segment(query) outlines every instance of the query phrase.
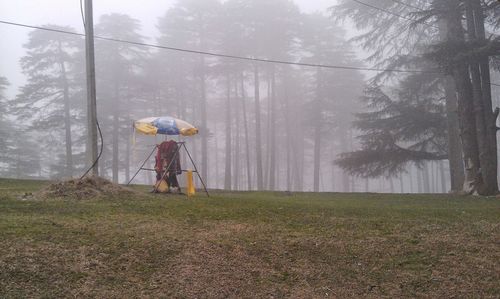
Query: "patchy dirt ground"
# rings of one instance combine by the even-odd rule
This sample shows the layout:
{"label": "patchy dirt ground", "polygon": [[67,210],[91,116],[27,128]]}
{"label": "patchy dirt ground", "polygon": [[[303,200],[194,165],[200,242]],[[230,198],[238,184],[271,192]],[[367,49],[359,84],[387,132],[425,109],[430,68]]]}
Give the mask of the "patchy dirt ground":
{"label": "patchy dirt ground", "polygon": [[90,297],[113,298],[135,297],[204,298],[498,298],[500,291],[500,201],[492,198],[440,196],[352,194],[305,194],[255,193],[215,193],[208,199],[202,196],[193,199],[177,196],[156,195],[138,198],[134,195],[116,200],[53,201],[19,200],[7,197],[0,200],[0,298],[35,297]]}
{"label": "patchy dirt ground", "polygon": [[[89,176],[81,179],[73,179],[62,181],[58,181],[50,184],[32,195],[34,199],[48,200],[53,199],[71,199],[82,200],[91,199],[112,197],[132,195],[136,192],[133,190],[111,182],[110,181],[100,177]],[[30,197],[25,195],[24,198]]]}

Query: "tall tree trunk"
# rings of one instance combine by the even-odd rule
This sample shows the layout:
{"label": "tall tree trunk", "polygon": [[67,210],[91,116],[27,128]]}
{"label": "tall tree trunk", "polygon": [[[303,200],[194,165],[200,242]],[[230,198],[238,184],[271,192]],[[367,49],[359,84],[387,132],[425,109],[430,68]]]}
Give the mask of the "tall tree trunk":
{"label": "tall tree trunk", "polygon": [[313,173],[314,171],[313,189],[314,192],[319,192],[320,171],[321,149],[321,126],[319,118],[315,121],[319,122],[315,125],[314,132],[314,166]]}
{"label": "tall tree trunk", "polygon": [[[492,195],[498,193],[497,172],[496,125],[492,110],[489,66],[488,57],[482,57],[474,61],[469,63],[472,80],[473,96],[479,154],[479,158],[482,182],[481,186],[477,191],[483,195]],[[470,41],[475,42],[480,42],[485,40],[484,25],[484,18],[480,2],[477,0],[467,1],[466,12],[468,36]]]}
{"label": "tall tree trunk", "polygon": [[[130,160],[131,150],[132,134],[131,130],[126,130],[126,142],[125,163],[125,182],[128,182],[130,179]],[[130,107],[130,90],[127,90],[128,95],[127,96],[127,101],[126,103],[127,107]],[[126,119],[131,119],[130,110],[128,109],[127,108]]]}
{"label": "tall tree trunk", "polygon": [[[460,133],[462,144],[465,173],[463,190],[468,193],[476,191],[480,184],[480,168],[477,139],[476,134],[476,127],[475,114],[470,112],[474,110],[472,87],[470,80],[468,67],[464,62],[459,61],[450,63],[451,69],[451,74],[454,80],[457,91],[457,102],[460,127]],[[462,25],[462,15],[459,3],[452,0],[446,1],[436,1],[435,4],[438,9],[442,9],[449,12],[444,16],[447,26],[447,41],[461,43],[465,42],[464,32]]]}
{"label": "tall tree trunk", "polygon": [[271,82],[269,72],[266,72],[266,92],[267,94],[266,98],[267,102],[266,121],[266,128],[264,132],[266,133],[266,147],[264,164],[265,168],[264,170],[264,174],[265,190],[269,190],[270,158],[271,153],[270,148],[271,141],[270,140],[271,136],[270,132],[271,118]]}
{"label": "tall tree trunk", "polygon": [[[489,166],[488,166],[490,155],[488,152],[489,147],[488,144],[489,142],[487,134],[486,121],[484,116],[485,112],[481,82],[481,76],[479,66],[479,64],[475,62],[469,62],[469,68],[471,76],[472,90],[472,96],[476,128],[476,134],[478,146],[481,183],[477,190],[480,194],[487,191],[489,182],[487,181]],[[466,1],[466,9],[467,31],[469,41],[475,41],[476,39],[474,15],[471,1]]]}
{"label": "tall tree trunk", "polygon": [[[341,128],[340,131],[339,142],[340,140],[340,148],[341,152],[348,152],[348,148],[347,133],[347,129]],[[349,178],[348,174],[344,171],[342,171],[342,188],[343,186],[342,192],[349,192]]]}
{"label": "tall tree trunk", "polygon": [[131,134],[129,130],[128,130],[126,134],[126,140],[125,159],[125,182],[128,182],[130,179],[130,156],[131,152],[130,148],[131,138]]}
{"label": "tall tree trunk", "polygon": [[[290,191],[292,188],[292,175],[291,156],[291,138],[292,138],[290,133],[288,132],[290,131],[289,127],[289,123],[290,122],[286,121],[287,130],[286,137],[286,166],[286,190]],[[287,106],[286,112],[288,115],[288,108]]]}
{"label": "tall tree trunk", "polygon": [[[194,161],[199,161],[200,152],[200,148],[199,146],[200,140],[198,139],[194,139],[192,143],[192,149],[190,152]],[[195,119],[199,117],[199,105],[198,101],[196,99],[192,100],[190,104],[192,105],[191,112],[191,119]],[[194,176],[193,180],[194,180],[195,185],[199,185],[199,181],[198,176]],[[167,137],[165,137],[165,140],[167,140]]]}
{"label": "tall tree trunk", "polygon": [[[292,151],[294,158],[295,189],[299,191],[304,191],[304,187],[305,151],[305,141],[303,128],[300,126],[296,126],[295,133],[294,145]],[[298,112],[295,116],[297,117]]]}
{"label": "tall tree trunk", "polygon": [[[446,74],[443,78],[443,85],[445,93],[446,120],[447,122],[447,136],[448,146],[447,150],[448,154],[449,167],[451,188],[451,192],[459,192],[463,190],[465,176],[464,171],[464,164],[462,158],[462,151],[463,153],[462,145],[460,141],[460,129],[458,109],[458,103],[455,83],[452,76]],[[444,21],[439,24],[441,38],[444,42],[447,39],[448,29],[446,21]]]}
{"label": "tall tree trunk", "polygon": [[215,188],[218,189],[219,189],[219,178],[220,174],[219,167],[219,149],[218,136],[217,131],[218,133],[217,127],[217,123],[215,120],[214,125],[214,129],[215,135],[214,133],[215,153]]}
{"label": "tall tree trunk", "polygon": [[304,146],[302,140],[298,138],[293,142],[294,146],[292,148],[292,153],[294,162],[293,165],[293,174],[294,174],[293,178],[294,186],[293,190],[303,191],[303,181],[304,173],[303,175],[304,155]]}
{"label": "tall tree trunk", "polygon": [[282,103],[282,108],[284,111],[285,131],[286,137],[285,135],[286,158],[285,156],[286,162],[286,190],[291,191],[292,189],[292,169],[291,160],[292,160],[291,156],[292,138],[290,118],[292,112],[290,108],[289,95],[290,79],[288,69],[285,69],[284,82],[284,95]]}
{"label": "tall tree trunk", "polygon": [[313,104],[314,114],[314,143],[313,182],[313,192],[319,192],[319,188],[320,178],[321,143],[322,115],[321,107],[322,85],[322,80],[323,80],[321,71],[318,70],[316,76],[316,92],[315,99]]}
{"label": "tall tree trunk", "polygon": [[[16,160],[16,172],[15,170],[16,176],[14,176],[18,179],[22,178],[21,177],[21,171],[20,167],[21,161],[20,152],[18,149],[16,152],[15,150]],[[19,147],[19,141],[18,136],[15,136],[16,142],[16,147]]]}
{"label": "tall tree trunk", "polygon": [[408,176],[410,184],[410,193],[414,193],[413,182],[413,168],[411,165],[410,168],[408,172]]}
{"label": "tall tree trunk", "polygon": [[444,162],[442,161],[440,161],[439,164],[440,177],[441,183],[441,189],[442,193],[446,193],[447,191],[446,186],[447,188],[446,181],[446,177],[444,167]]}
{"label": "tall tree trunk", "polygon": [[[184,81],[182,78],[179,82],[182,82],[179,87],[179,83],[178,82],[175,89],[175,93],[177,97],[178,101],[177,100],[178,115],[180,119],[186,119],[186,115],[187,113],[186,111],[187,107],[185,94]],[[187,155],[185,154],[181,154],[180,157],[181,166],[184,165],[186,166],[189,165],[188,162]],[[185,178],[186,177],[182,176],[178,179],[180,184],[185,184]],[[207,180],[204,180],[207,185],[210,183],[208,177]],[[161,98],[161,94],[157,95]],[[192,143],[195,144],[195,142]]]}
{"label": "tall tree trunk", "polygon": [[429,165],[430,171],[430,189],[431,193],[436,193],[437,187],[437,174],[435,177],[435,165],[434,161],[430,161],[427,163],[431,165]]}
{"label": "tall tree trunk", "polygon": [[242,72],[241,79],[242,105],[244,126],[245,144],[246,161],[247,183],[247,190],[252,190],[252,182],[251,167],[250,154],[249,135],[247,115],[246,102],[246,95],[244,83],[244,75]]}
{"label": "tall tree trunk", "polygon": [[419,193],[423,193],[422,174],[422,169],[420,168],[416,168],[417,184],[417,192]]}
{"label": "tall tree trunk", "polygon": [[263,180],[262,157],[262,145],[261,128],[260,93],[260,83],[258,66],[255,64],[254,73],[254,83],[255,113],[256,135],[255,147],[256,153],[256,161],[257,183],[257,190],[263,190]]}
{"label": "tall tree trunk", "polygon": [[207,111],[206,84],[206,71],[205,60],[203,56],[201,56],[200,60],[200,87],[201,97],[200,106],[201,122],[201,126],[203,131],[201,135],[201,176],[204,181],[207,181],[208,161],[208,136]]}
{"label": "tall tree trunk", "polygon": [[459,97],[458,104],[460,121],[461,137],[463,149],[463,156],[465,172],[463,191],[470,193],[475,191],[480,181],[479,167],[480,167],[477,141],[476,136],[476,126],[474,114],[470,112],[475,110],[472,101],[472,89],[470,80],[468,76],[468,71],[466,65],[459,65],[454,71],[454,75]]}
{"label": "tall tree trunk", "polygon": [[[332,166],[331,173],[331,178],[332,188],[332,192],[336,192],[336,184],[335,180],[336,178],[335,163],[331,163],[331,168]],[[332,161],[334,160],[333,158]]]}
{"label": "tall tree trunk", "polygon": [[232,114],[235,119],[235,128],[234,128],[236,132],[234,142],[234,161],[233,172],[232,176],[234,177],[233,184],[233,190],[239,190],[240,168],[240,98],[238,94],[238,81],[234,79],[235,101],[234,108]]}
{"label": "tall tree trunk", "polygon": [[276,88],[275,69],[274,64],[271,69],[271,86],[270,109],[269,123],[270,135],[270,148],[269,146],[270,154],[270,161],[269,184],[269,190],[275,190],[276,186],[276,168],[277,164],[276,153],[276,117],[277,119],[276,112]]}
{"label": "tall tree trunk", "polygon": [[426,193],[431,193],[429,175],[429,170],[428,163],[424,163],[422,174],[424,191]]}
{"label": "tall tree trunk", "polygon": [[226,133],[225,140],[226,138],[225,147],[226,145],[225,152],[226,155],[225,160],[225,171],[224,190],[231,190],[231,181],[232,183],[231,176],[232,178],[231,169],[231,164],[232,160],[231,153],[231,82],[230,77],[231,76],[227,75],[227,99],[226,104],[225,133]]}
{"label": "tall tree trunk", "polygon": [[114,100],[113,107],[114,105],[113,114],[112,145],[112,180],[114,183],[118,183],[118,172],[119,156],[118,158],[119,153],[118,148],[119,144],[119,100],[120,102],[119,93],[118,81],[115,77],[114,88],[114,94],[113,96]]}
{"label": "tall tree trunk", "polygon": [[70,105],[69,90],[69,86],[67,78],[67,74],[64,61],[62,57],[62,46],[60,41],[58,44],[59,57],[60,57],[59,63],[61,70],[61,78],[63,86],[64,115],[65,137],[65,154],[66,158],[65,177],[72,177],[73,173],[72,141],[71,126]]}
{"label": "tall tree trunk", "polygon": [[462,190],[464,182],[464,166],[462,158],[462,145],[460,141],[460,136],[458,116],[458,110],[456,88],[452,77],[448,76],[444,77],[445,100],[447,120],[448,144],[448,156],[450,172],[451,190],[453,192],[458,192]]}

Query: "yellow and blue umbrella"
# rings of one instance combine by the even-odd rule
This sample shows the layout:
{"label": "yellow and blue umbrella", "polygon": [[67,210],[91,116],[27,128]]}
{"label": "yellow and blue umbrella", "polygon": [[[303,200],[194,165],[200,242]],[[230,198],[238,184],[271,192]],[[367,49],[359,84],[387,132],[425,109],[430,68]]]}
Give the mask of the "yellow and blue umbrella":
{"label": "yellow and blue umbrella", "polygon": [[194,126],[190,124],[185,121],[175,118],[167,116],[161,117],[151,117],[138,120],[134,122],[134,127],[137,132],[147,135],[155,135],[159,134],[168,135],[173,135],[190,136],[194,135],[198,133],[198,129]]}

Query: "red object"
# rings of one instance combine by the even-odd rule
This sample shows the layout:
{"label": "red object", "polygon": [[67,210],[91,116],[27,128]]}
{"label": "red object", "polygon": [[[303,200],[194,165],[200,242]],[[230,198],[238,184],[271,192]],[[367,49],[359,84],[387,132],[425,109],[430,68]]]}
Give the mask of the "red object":
{"label": "red object", "polygon": [[[165,141],[160,144],[157,151],[155,168],[157,172],[162,173],[170,164],[169,172],[172,173],[180,174],[182,173],[180,161],[180,156],[178,152],[174,160],[173,159],[175,154],[178,150],[178,146],[175,141],[169,140],[170,141]],[[172,164],[169,163],[173,160]]]}

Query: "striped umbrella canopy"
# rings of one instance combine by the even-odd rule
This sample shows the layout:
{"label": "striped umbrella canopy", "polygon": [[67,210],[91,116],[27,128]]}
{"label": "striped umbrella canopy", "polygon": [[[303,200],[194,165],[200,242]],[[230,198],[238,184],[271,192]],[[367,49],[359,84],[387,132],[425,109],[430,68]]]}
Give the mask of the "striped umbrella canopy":
{"label": "striped umbrella canopy", "polygon": [[138,120],[134,122],[134,127],[137,132],[147,135],[155,135],[159,134],[168,135],[173,135],[190,136],[194,135],[198,133],[198,129],[194,126],[187,122],[179,119],[168,116],[163,116],[161,117],[150,117]]}

